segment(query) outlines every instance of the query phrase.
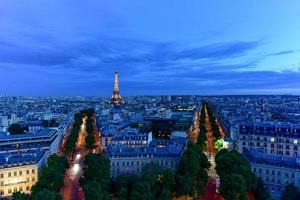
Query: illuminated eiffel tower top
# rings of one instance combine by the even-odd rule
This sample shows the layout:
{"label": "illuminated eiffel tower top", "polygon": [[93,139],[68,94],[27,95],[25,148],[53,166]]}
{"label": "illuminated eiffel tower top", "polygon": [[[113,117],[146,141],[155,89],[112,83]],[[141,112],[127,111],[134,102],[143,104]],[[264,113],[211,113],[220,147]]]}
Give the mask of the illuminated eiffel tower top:
{"label": "illuminated eiffel tower top", "polygon": [[114,77],[114,87],[113,94],[110,100],[110,103],[117,104],[119,104],[124,103],[121,96],[119,92],[119,87],[118,72],[115,72]]}

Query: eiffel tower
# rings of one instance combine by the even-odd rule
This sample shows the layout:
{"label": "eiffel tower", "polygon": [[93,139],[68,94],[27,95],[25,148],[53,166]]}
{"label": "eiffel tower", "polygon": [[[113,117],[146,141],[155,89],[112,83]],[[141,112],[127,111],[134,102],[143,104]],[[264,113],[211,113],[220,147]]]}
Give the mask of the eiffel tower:
{"label": "eiffel tower", "polygon": [[124,101],[123,101],[121,96],[119,92],[119,87],[118,72],[115,72],[114,77],[114,87],[113,94],[110,100],[110,104],[111,103],[118,105],[122,103],[124,103]]}

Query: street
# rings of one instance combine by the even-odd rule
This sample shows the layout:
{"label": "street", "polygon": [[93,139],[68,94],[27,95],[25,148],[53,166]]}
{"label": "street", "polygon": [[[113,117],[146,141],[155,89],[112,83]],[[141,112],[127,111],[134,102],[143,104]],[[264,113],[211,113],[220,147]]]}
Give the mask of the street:
{"label": "street", "polygon": [[83,173],[83,170],[84,156],[88,154],[88,150],[85,146],[85,137],[87,134],[85,130],[86,130],[85,123],[86,123],[86,119],[84,118],[78,138],[76,146],[75,152],[72,156],[73,160],[69,160],[69,164],[70,168],[66,170],[66,174],[64,180],[64,185],[62,189],[61,188],[62,195],[64,200],[82,200],[84,199],[84,195],[79,185],[79,180]]}

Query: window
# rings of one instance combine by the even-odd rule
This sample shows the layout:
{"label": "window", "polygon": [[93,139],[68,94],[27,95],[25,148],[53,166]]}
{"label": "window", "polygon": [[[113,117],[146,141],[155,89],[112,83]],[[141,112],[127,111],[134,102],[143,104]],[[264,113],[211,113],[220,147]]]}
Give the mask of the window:
{"label": "window", "polygon": [[0,178],[4,178],[4,175],[2,174],[0,174]]}
{"label": "window", "polygon": [[35,182],[35,177],[32,177],[32,182]]}
{"label": "window", "polygon": [[23,190],[22,186],[21,188],[20,186],[19,191],[22,192]]}
{"label": "window", "polygon": [[17,172],[14,172],[14,176],[17,176]]}
{"label": "window", "polygon": [[32,169],[32,173],[34,174],[35,173],[35,169]]}
{"label": "window", "polygon": [[281,175],[281,171],[278,171],[277,174],[278,175],[280,176]]}
{"label": "window", "polygon": [[298,140],[296,139],[294,139],[293,143],[296,144],[298,144]]}
{"label": "window", "polygon": [[294,146],[294,150],[298,150],[298,147],[296,146]]}
{"label": "window", "polygon": [[10,189],[8,189],[8,193],[11,194],[12,192],[12,190]]}
{"label": "window", "polygon": [[8,177],[11,177],[11,172],[9,172],[8,175]]}
{"label": "window", "polygon": [[30,190],[30,186],[26,186],[26,190],[29,191]]}
{"label": "window", "polygon": [[22,175],[22,171],[19,171],[19,175]]}
{"label": "window", "polygon": [[1,181],[0,184],[0,186],[4,186],[4,181]]}
{"label": "window", "polygon": [[26,170],[26,174],[29,174],[31,172],[28,170]]}

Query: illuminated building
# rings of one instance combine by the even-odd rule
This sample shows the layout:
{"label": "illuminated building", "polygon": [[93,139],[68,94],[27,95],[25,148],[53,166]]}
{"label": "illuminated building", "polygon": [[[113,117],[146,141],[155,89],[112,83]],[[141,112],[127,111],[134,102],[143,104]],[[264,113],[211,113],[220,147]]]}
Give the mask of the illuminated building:
{"label": "illuminated building", "polygon": [[237,137],[237,146],[239,151],[242,152],[244,148],[251,149],[257,149],[265,153],[270,154],[291,157],[300,157],[300,127],[298,124],[282,123],[255,123],[253,124],[243,124],[239,126],[239,133]]}
{"label": "illuminated building", "polygon": [[15,192],[30,193],[31,188],[38,180],[38,171],[40,167],[46,164],[47,155],[45,151],[32,151],[32,152],[25,154],[12,155],[4,154],[0,154],[0,196],[3,197],[10,196]]}
{"label": "illuminated building", "polygon": [[115,72],[114,77],[114,87],[113,94],[110,100],[110,102],[116,105],[118,105],[122,103],[123,103],[123,101],[119,91],[119,85],[118,72]]}

